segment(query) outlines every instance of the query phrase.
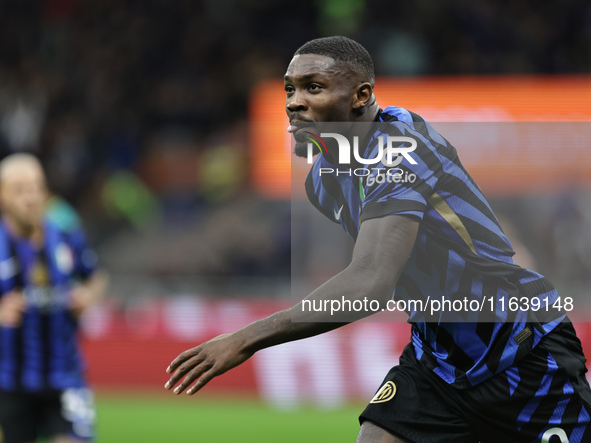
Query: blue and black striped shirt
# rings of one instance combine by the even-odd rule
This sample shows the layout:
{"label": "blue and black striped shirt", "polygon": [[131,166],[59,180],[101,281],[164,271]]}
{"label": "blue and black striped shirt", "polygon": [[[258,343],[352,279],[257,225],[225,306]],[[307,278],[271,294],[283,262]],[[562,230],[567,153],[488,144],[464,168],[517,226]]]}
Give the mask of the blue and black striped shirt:
{"label": "blue and black striped shirt", "polygon": [[44,225],[44,244],[40,247],[10,232],[4,223],[0,223],[0,291],[2,295],[14,290],[22,291],[27,302],[20,327],[0,327],[0,390],[21,390],[33,392],[49,389],[64,389],[84,386],[83,365],[77,341],[77,322],[68,310],[68,290],[76,280],[85,280],[96,270],[96,255],[87,246],[85,237],[81,229],[66,233],[47,221]]}
{"label": "blue and black striped shirt", "polygon": [[[321,174],[321,168],[337,168],[321,155],[315,161],[306,179],[306,192],[311,203],[330,219],[338,223],[355,240],[363,220],[397,214],[404,214],[420,220],[418,235],[411,255],[396,286],[394,297],[401,300],[475,300],[495,304],[486,315],[477,311],[446,313],[440,312],[434,317],[419,309],[407,310],[412,326],[411,336],[417,358],[445,381],[459,388],[473,386],[510,366],[529,353],[534,346],[564,318],[563,313],[548,309],[510,312],[507,303],[513,297],[537,298],[542,307],[551,306],[558,296],[553,286],[540,274],[520,267],[514,263],[512,246],[480,189],[462,165],[454,147],[420,116],[399,107],[389,107],[379,112],[375,131],[361,154],[362,158],[373,159],[377,156],[379,139],[389,135],[412,137],[418,144],[411,154],[414,163],[403,158],[392,177],[385,176],[388,164],[361,165],[360,174]],[[503,303],[504,309],[499,309],[499,303]]]}

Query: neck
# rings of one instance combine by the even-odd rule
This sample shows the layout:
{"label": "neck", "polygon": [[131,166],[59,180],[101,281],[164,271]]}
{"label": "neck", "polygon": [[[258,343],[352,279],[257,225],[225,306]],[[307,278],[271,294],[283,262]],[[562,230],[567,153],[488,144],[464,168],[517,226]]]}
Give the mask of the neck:
{"label": "neck", "polygon": [[[375,121],[379,110],[378,104],[374,101],[371,105],[366,108],[365,112],[361,115],[359,120],[356,121],[366,123],[371,123]],[[372,133],[375,130],[374,125],[362,125],[362,128],[364,128],[359,135],[360,137],[360,141],[361,151],[364,151],[368,144]],[[359,167],[362,165],[356,161],[352,158],[354,168],[355,167]]]}
{"label": "neck", "polygon": [[370,105],[369,105],[356,121],[359,122],[373,122],[376,118],[377,115],[379,111],[379,107],[375,101]]}
{"label": "neck", "polygon": [[20,223],[13,218],[8,216],[4,216],[3,219],[9,230],[20,237],[25,239],[30,240],[36,243],[40,243],[43,238],[43,230],[41,224],[32,224],[34,225]]}

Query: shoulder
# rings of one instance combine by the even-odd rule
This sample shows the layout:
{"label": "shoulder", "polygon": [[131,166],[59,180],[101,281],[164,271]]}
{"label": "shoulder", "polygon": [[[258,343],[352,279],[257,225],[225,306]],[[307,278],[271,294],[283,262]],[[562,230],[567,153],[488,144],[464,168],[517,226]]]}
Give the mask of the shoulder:
{"label": "shoulder", "polygon": [[389,106],[379,112],[379,117],[380,121],[385,122],[392,121],[396,121],[408,123],[414,123],[419,122],[426,123],[425,119],[413,112],[407,109],[400,107],[393,106]]}
{"label": "shoulder", "polygon": [[49,241],[48,243],[53,243],[57,244],[58,242],[65,243],[71,246],[78,244],[85,239],[85,234],[81,227],[67,229],[61,224],[50,218],[46,217],[44,220],[44,232]]}
{"label": "shoulder", "polygon": [[53,194],[48,203],[45,213],[45,218],[58,226],[65,231],[72,231],[81,228],[82,224],[80,217],[74,208],[63,198]]}
{"label": "shoulder", "polygon": [[405,127],[405,132],[409,131],[420,136],[424,143],[431,145],[434,148],[451,148],[455,153],[455,150],[443,136],[439,134],[427,120],[417,113],[401,107],[389,106],[379,112],[378,116],[381,122],[386,123],[390,123],[396,126],[396,122],[402,123]]}

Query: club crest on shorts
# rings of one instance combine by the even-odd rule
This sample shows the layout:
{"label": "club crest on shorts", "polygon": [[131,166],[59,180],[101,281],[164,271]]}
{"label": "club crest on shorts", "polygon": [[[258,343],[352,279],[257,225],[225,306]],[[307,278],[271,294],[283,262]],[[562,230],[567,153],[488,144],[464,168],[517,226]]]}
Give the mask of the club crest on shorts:
{"label": "club crest on shorts", "polygon": [[381,403],[386,402],[390,400],[395,396],[396,392],[396,386],[394,382],[389,381],[382,386],[369,403]]}

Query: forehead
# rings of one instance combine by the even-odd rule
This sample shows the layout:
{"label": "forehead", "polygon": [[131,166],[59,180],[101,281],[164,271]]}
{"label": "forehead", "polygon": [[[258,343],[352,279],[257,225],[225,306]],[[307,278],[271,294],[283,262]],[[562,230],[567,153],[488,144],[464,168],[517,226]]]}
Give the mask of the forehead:
{"label": "forehead", "polygon": [[14,164],[0,172],[0,182],[6,186],[15,185],[37,184],[40,182],[44,182],[44,176],[42,170],[38,167],[34,165],[24,164]]}
{"label": "forehead", "polygon": [[286,72],[285,77],[286,80],[296,80],[314,75],[329,76],[340,74],[340,72],[337,68],[335,60],[331,57],[315,54],[304,54],[294,56],[289,65]]}

